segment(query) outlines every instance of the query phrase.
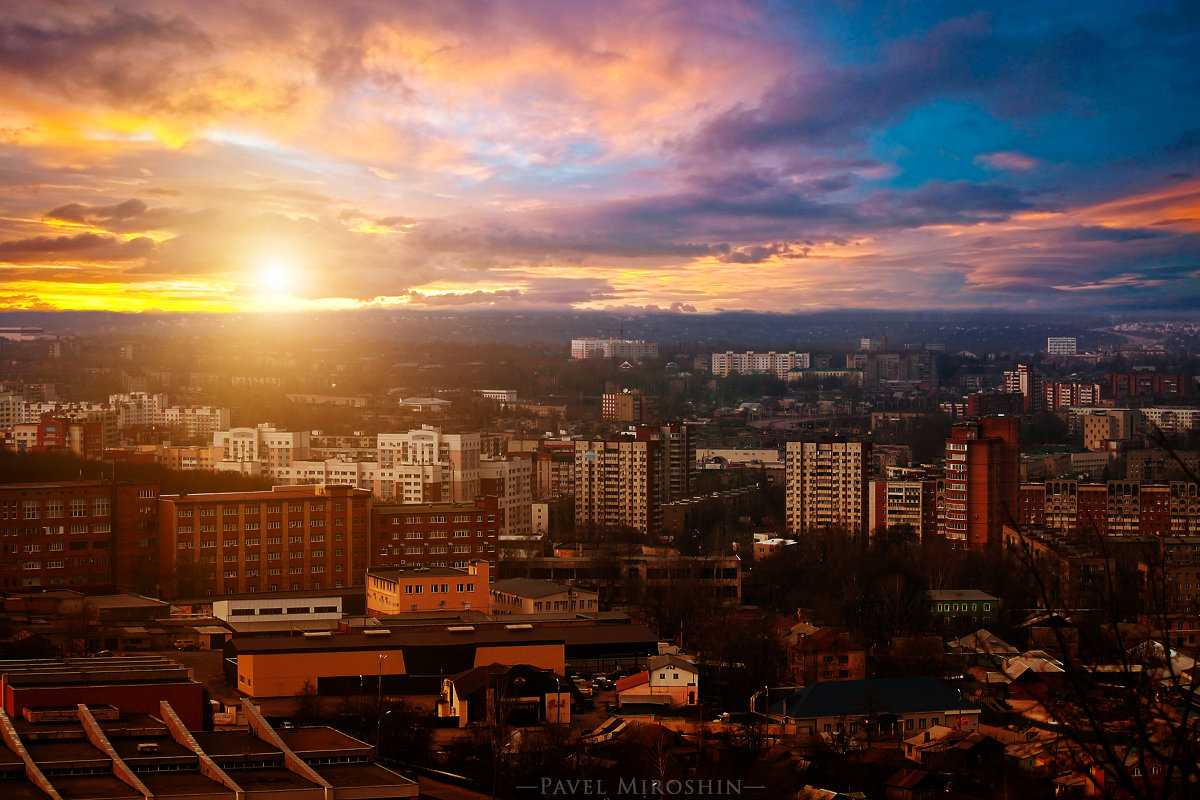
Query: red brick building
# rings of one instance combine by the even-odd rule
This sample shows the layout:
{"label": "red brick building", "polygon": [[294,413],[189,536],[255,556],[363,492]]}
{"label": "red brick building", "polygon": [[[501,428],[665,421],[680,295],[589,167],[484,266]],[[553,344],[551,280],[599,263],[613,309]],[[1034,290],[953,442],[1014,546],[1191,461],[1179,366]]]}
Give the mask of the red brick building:
{"label": "red brick building", "polygon": [[1018,419],[1013,417],[986,417],[954,425],[945,450],[944,533],[948,540],[977,552],[999,547],[1002,541],[1001,530],[1004,523],[1013,521],[1018,512],[1019,486]]}
{"label": "red brick building", "polygon": [[866,648],[847,633],[827,628],[819,628],[809,633],[799,633],[787,647],[788,662],[792,680],[802,685],[810,685],[819,681],[862,680],[866,678]]}
{"label": "red brick building", "polygon": [[1148,484],[1135,481],[1111,481],[1103,483],[1085,483],[1063,480],[1021,484],[1018,522],[1026,526],[1040,527],[1071,534],[1142,536],[1200,535],[1200,488],[1193,482],[1179,481],[1166,484]]}
{"label": "red brick building", "polygon": [[122,589],[153,591],[157,559],[157,487],[152,484],[117,483],[101,481],[67,481],[0,485],[0,531],[4,540],[0,547],[0,586],[5,590],[61,587],[86,592],[101,592]]}
{"label": "red brick building", "polygon": [[484,560],[494,567],[496,560],[497,531],[503,527],[503,511],[496,496],[481,496],[472,503],[395,504],[373,506],[372,513],[371,566],[379,568],[400,568],[418,566],[466,569],[472,560]]}
{"label": "red brick building", "polygon": [[363,585],[369,558],[372,492],[343,485],[280,486],[266,491],[163,496],[159,502],[159,580],[163,597],[198,596],[336,588]]}

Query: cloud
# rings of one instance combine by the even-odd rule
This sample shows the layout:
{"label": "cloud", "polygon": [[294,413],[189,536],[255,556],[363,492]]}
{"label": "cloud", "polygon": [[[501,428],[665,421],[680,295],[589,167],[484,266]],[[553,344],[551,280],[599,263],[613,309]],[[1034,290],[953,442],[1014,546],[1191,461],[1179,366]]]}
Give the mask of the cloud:
{"label": "cloud", "polygon": [[1001,151],[999,152],[984,153],[975,157],[974,163],[984,165],[996,169],[1012,171],[1021,171],[1033,169],[1038,166],[1038,160],[1021,153],[1010,151]]}
{"label": "cloud", "polygon": [[25,239],[0,242],[0,263],[21,264],[33,263],[50,264],[86,260],[98,262],[137,261],[148,257],[155,250],[155,242],[149,238],[139,237],[128,240],[91,233],[55,237],[41,236]]}

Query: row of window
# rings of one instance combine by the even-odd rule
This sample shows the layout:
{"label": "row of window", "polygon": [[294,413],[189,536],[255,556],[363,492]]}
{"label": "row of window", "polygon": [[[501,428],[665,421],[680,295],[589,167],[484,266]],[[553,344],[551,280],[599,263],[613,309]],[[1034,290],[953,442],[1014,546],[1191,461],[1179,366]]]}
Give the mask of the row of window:
{"label": "row of window", "polygon": [[[245,515],[253,515],[261,513],[261,505],[247,505],[245,506],[226,506],[221,509],[223,516],[238,516],[239,512]],[[217,508],[213,507],[198,508],[198,517],[213,517],[217,515]],[[288,503],[287,507],[288,513],[303,513],[305,509],[304,503]],[[326,503],[308,503],[309,512],[324,512],[326,508]],[[283,505],[266,505],[266,514],[283,514]],[[176,511],[179,518],[192,518],[194,511],[190,508],[181,508]],[[344,503],[333,503],[333,511],[339,511],[344,510]]]}
{"label": "row of window", "polygon": [[43,500],[29,499],[20,501],[20,516],[18,516],[17,501],[5,501],[0,508],[0,515],[4,519],[18,519],[33,520],[42,518],[51,519],[63,518],[69,509],[69,517],[77,518],[89,516],[89,507],[93,516],[107,517],[111,512],[111,498],[107,496],[90,498],[73,498],[68,502],[61,498]]}

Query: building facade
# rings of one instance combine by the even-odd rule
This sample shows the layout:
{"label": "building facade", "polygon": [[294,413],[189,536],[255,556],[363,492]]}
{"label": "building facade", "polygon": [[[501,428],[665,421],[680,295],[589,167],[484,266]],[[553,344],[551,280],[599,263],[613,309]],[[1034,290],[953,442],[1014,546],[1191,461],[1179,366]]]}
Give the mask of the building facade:
{"label": "building facade", "polygon": [[789,371],[796,369],[808,369],[811,365],[810,353],[797,353],[793,351],[782,353],[771,351],[763,353],[749,351],[742,353],[727,352],[721,353],[713,353],[711,357],[711,372],[716,377],[727,377],[731,374],[770,374],[782,380],[787,380]]}
{"label": "building facade", "polygon": [[117,483],[98,481],[66,481],[0,485],[0,523],[3,527],[3,550],[0,554],[0,583],[5,589],[66,588],[82,591],[107,591],[116,588],[153,592],[157,560],[157,487],[152,484]]}
{"label": "building facade", "polygon": [[1018,442],[1019,420],[1013,417],[987,417],[955,425],[946,444],[943,525],[943,536],[954,544],[976,551],[983,551],[1000,546],[1002,525],[1016,518],[1018,511],[1019,466]]}
{"label": "building facade", "polygon": [[407,569],[374,569],[367,571],[366,582],[367,612],[371,615],[391,615],[407,612],[419,612],[465,610],[480,610],[486,612],[489,606],[489,583],[490,569],[487,561],[471,561],[466,569],[438,567]]}
{"label": "building facade", "polygon": [[789,533],[798,534],[837,529],[853,536],[862,536],[868,532],[867,476],[871,447],[867,442],[826,440],[815,442],[788,442],[786,452],[785,493],[785,514]]}
{"label": "building facade", "polygon": [[203,596],[320,589],[362,585],[369,562],[370,526],[372,499],[370,493],[343,484],[296,487],[276,487],[270,491],[174,495],[159,497],[159,583],[164,597]]}
{"label": "building facade", "polygon": [[372,566],[382,568],[440,567],[466,568],[472,560],[483,560],[494,564],[497,557],[496,549],[503,516],[496,497],[481,496],[472,503],[395,504],[375,504],[372,509]]}

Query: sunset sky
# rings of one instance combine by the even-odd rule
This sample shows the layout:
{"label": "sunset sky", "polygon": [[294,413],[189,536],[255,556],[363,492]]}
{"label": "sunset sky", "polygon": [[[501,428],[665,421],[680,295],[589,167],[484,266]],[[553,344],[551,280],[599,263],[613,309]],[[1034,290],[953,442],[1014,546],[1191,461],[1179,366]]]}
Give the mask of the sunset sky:
{"label": "sunset sky", "polygon": [[1200,2],[911,1],[681,2],[348,2],[337,0],[81,2],[0,0],[0,308],[223,311],[352,308],[574,308],[798,311],[834,308],[1055,310],[1200,308]]}

